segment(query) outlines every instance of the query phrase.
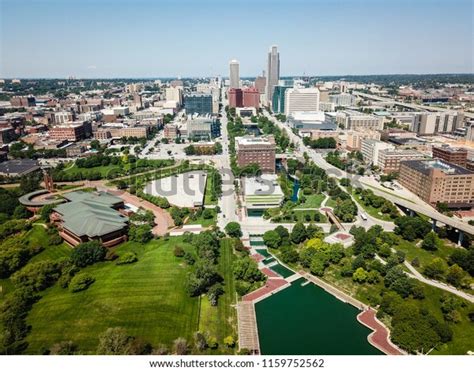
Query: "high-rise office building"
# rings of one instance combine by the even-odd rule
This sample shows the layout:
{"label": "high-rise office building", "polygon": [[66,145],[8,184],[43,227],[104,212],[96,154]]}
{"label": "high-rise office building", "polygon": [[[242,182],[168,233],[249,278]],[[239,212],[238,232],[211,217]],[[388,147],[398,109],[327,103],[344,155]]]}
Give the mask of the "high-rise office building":
{"label": "high-rise office building", "polygon": [[230,74],[230,88],[238,89],[240,86],[239,64],[240,63],[236,60],[234,59],[229,62]]}
{"label": "high-rise office building", "polygon": [[234,88],[230,88],[228,91],[227,95],[228,95],[229,106],[234,108],[243,106],[243,94],[242,89]]}
{"label": "high-rise office building", "polygon": [[280,62],[279,53],[277,50],[277,46],[273,45],[268,54],[267,72],[266,91],[267,101],[271,103],[272,101],[274,88],[278,83],[280,76]]}
{"label": "high-rise office building", "polygon": [[247,88],[243,90],[243,107],[253,107],[257,109],[258,111],[260,100],[260,94],[257,88]]}
{"label": "high-rise office building", "polygon": [[286,86],[277,85],[274,89],[274,91],[272,101],[272,108],[273,112],[278,113],[284,113],[285,111],[285,91],[290,87]]}
{"label": "high-rise office building", "polygon": [[187,114],[193,114],[197,113],[201,115],[211,115],[213,112],[213,104],[212,95],[208,94],[198,93],[193,93],[185,96],[184,101],[185,109]]}
{"label": "high-rise office building", "polygon": [[258,90],[260,94],[264,94],[265,92],[266,82],[266,78],[264,74],[261,75],[263,76],[257,76],[254,83],[254,87]]}

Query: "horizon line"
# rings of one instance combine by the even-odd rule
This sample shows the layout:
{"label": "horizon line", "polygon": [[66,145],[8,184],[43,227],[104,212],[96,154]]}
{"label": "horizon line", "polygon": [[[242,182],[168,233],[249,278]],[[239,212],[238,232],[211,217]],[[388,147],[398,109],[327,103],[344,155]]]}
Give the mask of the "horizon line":
{"label": "horizon line", "polygon": [[[128,77],[124,76],[108,77],[78,77],[71,75],[66,77],[62,76],[48,77],[0,77],[0,79],[5,80],[23,79],[26,80],[67,80],[73,78],[77,80],[112,80],[123,79],[136,80],[169,79],[206,79],[219,77],[229,79],[229,76],[216,75],[200,76],[158,76]],[[474,71],[470,72],[448,72],[426,73],[384,73],[362,74],[336,74],[314,75],[289,75],[281,76],[280,79],[295,78],[340,77],[355,77],[378,76],[429,76],[452,75],[474,75]],[[261,76],[257,75],[255,76],[241,76],[240,79],[254,79]]]}

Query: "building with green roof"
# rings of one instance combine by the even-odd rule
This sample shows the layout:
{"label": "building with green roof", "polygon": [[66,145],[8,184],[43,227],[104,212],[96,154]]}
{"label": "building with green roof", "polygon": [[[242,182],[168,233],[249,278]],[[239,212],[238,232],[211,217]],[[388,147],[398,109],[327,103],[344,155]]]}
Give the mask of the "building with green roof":
{"label": "building with green roof", "polygon": [[78,191],[65,194],[64,197],[68,202],[59,205],[54,208],[51,217],[51,221],[57,225],[61,237],[72,246],[76,246],[81,243],[96,240],[101,242],[104,246],[109,247],[114,246],[122,242],[127,240],[128,218],[120,212],[124,209],[124,203],[122,199],[105,192],[89,192]]}

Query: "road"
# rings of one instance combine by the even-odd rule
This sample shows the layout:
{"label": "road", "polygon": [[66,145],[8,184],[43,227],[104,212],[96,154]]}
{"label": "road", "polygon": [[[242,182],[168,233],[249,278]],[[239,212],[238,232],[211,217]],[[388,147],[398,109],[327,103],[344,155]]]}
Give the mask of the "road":
{"label": "road", "polygon": [[229,146],[229,140],[227,128],[227,116],[224,108],[226,104],[222,95],[222,107],[221,114],[222,115],[221,122],[221,129],[223,154],[215,158],[217,167],[222,177],[222,196],[219,200],[218,204],[221,209],[221,213],[218,214],[218,227],[223,230],[226,224],[234,221],[238,222],[239,220],[237,213],[237,203],[233,176],[231,172]]}
{"label": "road", "polygon": [[[410,200],[392,195],[388,192],[370,186],[372,178],[365,176],[358,176],[353,174],[349,174],[345,171],[337,168],[330,164],[323,158],[322,154],[315,151],[304,146],[302,138],[293,133],[291,129],[286,125],[277,120],[272,116],[268,112],[264,111],[266,116],[287,133],[291,141],[295,143],[297,149],[302,155],[302,151],[307,153],[310,159],[318,166],[325,170],[329,176],[339,179],[344,178],[349,178],[354,186],[372,190],[375,194],[384,198],[390,201],[413,211],[427,216],[444,224],[467,233],[474,235],[474,227],[462,221],[445,215],[440,213],[430,206],[413,196]],[[380,224],[382,223],[372,217],[374,224]],[[359,221],[359,224],[364,222]]]}
{"label": "road", "polygon": [[[416,104],[401,102],[390,98],[382,97],[381,96],[354,91],[353,94],[361,97],[378,101],[388,103],[392,103],[392,104],[409,108],[416,110],[432,111],[443,112],[450,111],[454,111],[449,109],[439,107],[422,105],[420,104]],[[469,112],[463,112],[465,116],[470,118],[474,118],[474,114]]]}

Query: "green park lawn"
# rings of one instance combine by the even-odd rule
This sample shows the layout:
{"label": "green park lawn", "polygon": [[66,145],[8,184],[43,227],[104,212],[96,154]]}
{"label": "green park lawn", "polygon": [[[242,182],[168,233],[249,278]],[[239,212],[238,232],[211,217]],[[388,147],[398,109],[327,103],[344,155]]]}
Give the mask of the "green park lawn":
{"label": "green park lawn", "polygon": [[383,214],[380,210],[380,208],[376,208],[370,205],[365,205],[362,201],[360,197],[360,195],[356,194],[353,189],[352,194],[352,195],[355,201],[371,216],[377,219],[379,219],[385,221],[393,221],[389,214]]}
{"label": "green park lawn", "polygon": [[[234,321],[229,304],[235,295],[233,282],[225,275],[226,294],[222,297],[217,309],[205,304],[207,299],[198,297],[190,298],[185,289],[186,278],[192,267],[187,266],[182,259],[173,255],[174,246],[178,244],[186,251],[194,251],[193,246],[183,242],[182,237],[174,237],[167,240],[153,240],[144,245],[132,242],[123,243],[115,250],[118,255],[131,251],[137,253],[138,261],[134,264],[117,266],[114,262],[101,262],[81,270],[92,275],[96,280],[86,291],[73,293],[56,285],[44,291],[41,299],[33,307],[27,318],[31,331],[27,338],[28,346],[27,353],[34,354],[60,341],[71,340],[77,344],[81,353],[94,353],[98,343],[98,336],[109,327],[123,327],[130,335],[138,337],[156,346],[161,343],[170,346],[175,338],[182,337],[191,340],[195,331],[206,330],[222,344],[223,337],[230,335]],[[219,264],[223,272],[230,272],[231,268],[227,266],[232,261],[232,249],[225,244]]]}
{"label": "green park lawn", "polygon": [[207,205],[217,205],[217,200],[212,200],[211,195],[212,194],[213,180],[211,176],[208,176],[207,178],[205,190],[204,200],[204,204]]}
{"label": "green park lawn", "polygon": [[326,195],[322,194],[314,194],[305,196],[305,202],[297,206],[296,209],[301,208],[319,208],[326,197]]}
{"label": "green park lawn", "polygon": [[236,311],[234,307],[236,303],[235,284],[234,278],[232,272],[231,266],[236,257],[233,251],[233,242],[229,239],[223,239],[221,242],[221,254],[219,258],[218,266],[219,271],[224,279],[223,285],[225,293],[219,298],[219,302],[217,307],[210,305],[207,296],[202,296],[201,301],[199,327],[199,331],[204,332],[208,332],[214,335],[220,344],[222,344],[222,339],[230,335],[236,339]]}
{"label": "green park lawn", "polygon": [[427,251],[416,245],[418,241],[411,242],[401,239],[400,238],[398,244],[394,246],[395,249],[404,252],[406,256],[406,260],[410,262],[417,257],[420,263],[420,268],[416,268],[422,272],[422,268],[431,262],[435,257],[440,257],[447,260],[450,255],[457,249],[448,245],[445,241],[441,241],[440,245],[437,250],[433,251]]}
{"label": "green park lawn", "polygon": [[80,168],[75,165],[68,167],[63,171],[67,174],[74,174],[72,175],[82,174],[85,176],[92,173],[100,173],[102,178],[107,178],[111,174],[122,174],[126,170],[122,166],[118,165],[113,165],[101,166],[89,168]]}
{"label": "green park lawn", "polygon": [[214,209],[207,209],[212,211],[213,215],[213,217],[209,219],[205,219],[202,215],[199,217],[193,220],[194,219],[189,218],[185,224],[190,225],[196,224],[200,224],[203,227],[208,227],[214,225],[216,225],[217,219],[217,214]]}
{"label": "green park lawn", "polygon": [[[467,315],[470,309],[468,304],[460,309],[461,319],[458,323],[450,323],[453,333],[453,339],[448,343],[440,346],[432,350],[431,354],[458,355],[463,354],[472,349],[474,336],[474,326],[470,323]],[[342,277],[335,266],[330,266],[325,272],[323,278],[329,283],[366,304],[370,304],[369,297],[377,297],[384,288],[383,283],[373,284],[360,284],[356,283],[349,277]],[[454,295],[432,286],[422,284],[425,294],[425,298],[421,300],[408,298],[404,300],[412,302],[418,306],[428,309],[438,320],[443,321],[443,315],[440,308],[440,299],[443,295],[454,296]]]}
{"label": "green park lawn", "polygon": [[337,201],[333,198],[331,197],[327,200],[326,205],[328,207],[329,207],[333,208],[337,206]]}

